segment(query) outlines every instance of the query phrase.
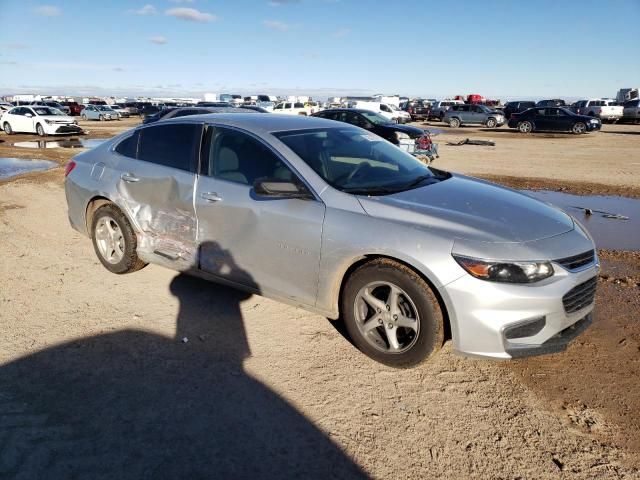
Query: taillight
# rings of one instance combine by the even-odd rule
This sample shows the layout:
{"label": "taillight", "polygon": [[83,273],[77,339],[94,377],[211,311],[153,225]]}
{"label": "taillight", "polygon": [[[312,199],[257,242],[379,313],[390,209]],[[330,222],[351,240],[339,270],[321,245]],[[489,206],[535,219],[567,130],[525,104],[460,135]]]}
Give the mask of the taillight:
{"label": "taillight", "polygon": [[77,165],[75,161],[71,160],[70,162],[66,164],[65,169],[65,177],[67,177]]}

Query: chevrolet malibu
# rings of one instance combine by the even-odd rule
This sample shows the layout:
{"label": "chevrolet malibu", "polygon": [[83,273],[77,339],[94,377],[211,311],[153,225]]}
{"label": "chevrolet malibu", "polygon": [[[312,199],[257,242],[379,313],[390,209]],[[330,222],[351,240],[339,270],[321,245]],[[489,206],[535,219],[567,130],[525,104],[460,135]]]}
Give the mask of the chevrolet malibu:
{"label": "chevrolet malibu", "polygon": [[483,181],[430,168],[392,144],[361,128],[334,121],[312,117],[239,114],[199,115],[173,119],[136,128],[75,157],[67,166],[65,187],[70,225],[91,239],[100,262],[114,274],[132,273],[152,263],[257,293],[336,319],[342,318],[355,345],[369,357],[393,367],[409,367],[430,358],[450,338],[457,353],[503,359],[559,351],[591,323],[598,263],[592,239],[582,226],[563,211],[523,194]]}

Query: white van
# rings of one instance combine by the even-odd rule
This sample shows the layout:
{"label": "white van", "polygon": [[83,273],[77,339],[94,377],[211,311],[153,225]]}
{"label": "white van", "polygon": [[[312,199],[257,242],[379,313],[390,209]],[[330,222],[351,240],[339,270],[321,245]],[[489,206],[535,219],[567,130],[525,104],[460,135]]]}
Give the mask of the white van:
{"label": "white van", "polygon": [[364,109],[376,112],[393,122],[400,123],[406,123],[411,120],[410,115],[394,106],[379,102],[369,101],[356,101],[351,104],[352,108]]}

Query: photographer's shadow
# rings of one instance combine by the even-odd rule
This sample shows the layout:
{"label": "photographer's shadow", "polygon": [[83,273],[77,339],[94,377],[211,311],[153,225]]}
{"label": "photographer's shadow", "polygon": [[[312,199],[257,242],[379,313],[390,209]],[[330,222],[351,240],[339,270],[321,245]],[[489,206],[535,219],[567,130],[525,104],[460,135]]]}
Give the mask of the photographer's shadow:
{"label": "photographer's shadow", "polygon": [[[250,354],[239,304],[251,295],[179,273],[171,282],[170,289],[180,302],[175,339],[143,331],[129,330],[86,338],[47,349],[0,367],[0,438],[4,444],[0,451],[0,478],[174,479],[366,478],[365,474],[331,440],[284,400],[267,387],[244,373],[242,363]],[[217,249],[221,255],[218,264],[228,272],[238,268],[226,252],[213,243],[203,247]]]}

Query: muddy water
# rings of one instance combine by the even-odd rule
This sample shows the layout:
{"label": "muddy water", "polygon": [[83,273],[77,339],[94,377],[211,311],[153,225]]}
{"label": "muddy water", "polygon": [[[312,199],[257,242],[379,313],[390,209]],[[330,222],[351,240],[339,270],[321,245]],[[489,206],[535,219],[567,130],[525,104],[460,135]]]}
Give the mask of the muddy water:
{"label": "muddy water", "polygon": [[103,143],[106,139],[78,138],[64,138],[66,139],[54,140],[32,140],[12,143],[11,145],[15,147],[24,148],[42,149],[51,148],[93,148]]}
{"label": "muddy water", "polygon": [[[613,196],[582,196],[550,191],[529,191],[523,190],[523,192],[541,200],[558,206],[579,220],[588,230],[593,237],[598,248],[621,250],[640,250],[640,200],[625,197]],[[606,214],[623,215],[629,219],[608,218]],[[586,213],[584,209],[590,209],[591,214]]]}
{"label": "muddy water", "polygon": [[57,163],[45,160],[34,160],[11,158],[0,158],[0,179],[6,179],[18,175],[34,171],[46,170],[58,166]]}

